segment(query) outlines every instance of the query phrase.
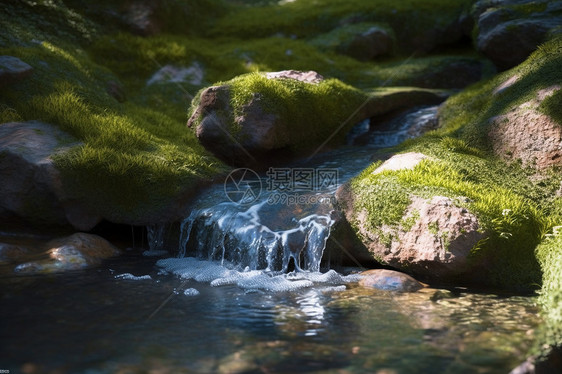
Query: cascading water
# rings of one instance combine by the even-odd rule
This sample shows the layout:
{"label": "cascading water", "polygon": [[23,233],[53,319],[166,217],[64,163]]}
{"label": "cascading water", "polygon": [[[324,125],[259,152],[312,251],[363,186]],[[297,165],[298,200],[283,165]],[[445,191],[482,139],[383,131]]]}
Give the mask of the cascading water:
{"label": "cascading water", "polygon": [[[285,168],[270,169],[266,175],[259,176],[247,168],[236,177],[228,178],[224,185],[215,185],[204,192],[197,200],[190,214],[181,224],[178,257],[160,260],[158,264],[163,270],[178,275],[183,278],[209,281],[212,285],[237,284],[244,288],[258,288],[270,290],[283,290],[310,286],[312,282],[326,282],[332,284],[341,284],[354,279],[341,276],[332,270],[325,274],[320,274],[324,251],[334,222],[334,195],[336,188],[365,168],[371,161],[373,150],[395,145],[434,126],[437,107],[424,107],[404,113],[392,122],[369,129],[370,125],[366,122],[357,125],[350,134],[348,141],[353,144],[355,139],[367,139],[367,144],[362,147],[352,146],[323,154],[311,160]],[[152,227],[149,231],[157,244],[159,231]],[[241,201],[232,201],[232,196],[242,196]],[[292,172],[291,179],[287,179],[283,172]],[[267,177],[266,189],[262,188]],[[281,180],[270,180],[282,176]]]}
{"label": "cascading water", "polygon": [[246,209],[232,202],[225,202],[211,208],[195,210],[182,222],[179,257],[185,257],[189,243],[199,258],[218,261],[222,264],[226,261],[237,264],[241,267],[253,270],[278,271],[287,272],[291,258],[297,270],[319,271],[322,257],[333,221],[329,215],[312,214],[294,222],[295,227],[284,230],[273,230],[261,222],[260,211],[268,202],[263,201]]}

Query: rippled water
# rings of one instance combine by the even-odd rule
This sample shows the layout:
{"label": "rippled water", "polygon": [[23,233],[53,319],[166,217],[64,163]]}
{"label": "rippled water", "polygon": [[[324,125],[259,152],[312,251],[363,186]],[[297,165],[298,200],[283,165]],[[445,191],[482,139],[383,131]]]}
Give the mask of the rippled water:
{"label": "rippled water", "polygon": [[[512,296],[427,289],[411,294],[396,294],[361,288],[352,283],[337,287],[330,284],[317,284],[289,292],[268,292],[246,289],[233,285],[214,287],[208,283],[182,279],[175,275],[161,274],[153,259],[131,253],[105,263],[100,268],[49,276],[14,276],[7,266],[1,267],[0,332],[0,368],[11,372],[42,373],[302,373],[506,373],[524,359],[533,339],[533,330],[539,322],[534,297]],[[129,274],[146,278],[135,280],[121,274]]]}

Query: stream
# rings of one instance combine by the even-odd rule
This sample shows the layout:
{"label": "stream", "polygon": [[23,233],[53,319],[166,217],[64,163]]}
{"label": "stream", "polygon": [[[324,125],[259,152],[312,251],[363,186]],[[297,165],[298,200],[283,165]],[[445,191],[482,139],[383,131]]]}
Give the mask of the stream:
{"label": "stream", "polygon": [[434,125],[437,107],[423,107],[406,113],[372,130],[367,121],[356,126],[348,137],[348,146],[260,174],[248,169],[235,170],[223,184],[214,185],[202,192],[179,228],[179,240],[169,244],[167,226],[147,227],[148,251],[131,250],[94,268],[50,275],[15,275],[12,266],[0,263],[0,373],[380,373],[507,373],[526,358],[540,320],[535,297],[476,291],[463,288],[426,288],[414,293],[398,293],[360,287],[357,283],[359,268],[339,267],[324,253],[334,221],[333,195],[337,187],[364,169],[372,160],[373,151],[419,135]]}

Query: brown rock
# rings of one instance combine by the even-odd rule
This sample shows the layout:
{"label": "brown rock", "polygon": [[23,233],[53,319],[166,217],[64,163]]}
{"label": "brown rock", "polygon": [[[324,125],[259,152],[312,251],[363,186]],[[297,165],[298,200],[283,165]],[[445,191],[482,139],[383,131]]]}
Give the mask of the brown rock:
{"label": "brown rock", "polygon": [[[353,222],[363,243],[367,248],[373,259],[402,271],[428,279],[445,281],[454,279],[470,270],[468,259],[470,252],[477,242],[485,237],[480,231],[480,226],[477,217],[464,208],[457,206],[449,197],[435,196],[429,200],[415,196],[411,197],[411,203],[404,213],[402,224],[398,227],[383,226],[378,228],[380,232],[372,232],[368,228],[367,219],[368,215],[366,211],[354,211],[354,196],[348,184],[344,184],[336,193],[337,202],[345,214],[347,222]],[[383,236],[392,238],[390,242],[383,240]],[[476,274],[474,280],[479,280]]]}
{"label": "brown rock", "polygon": [[314,71],[309,71],[305,72],[294,70],[283,70],[285,71],[273,72],[267,72],[265,76],[269,79],[292,79],[307,83],[316,84],[321,82],[325,79],[323,76]]}
{"label": "brown rock", "polygon": [[503,115],[491,118],[491,128],[488,134],[491,140],[494,152],[501,157],[509,161],[520,160],[524,166],[530,166],[540,170],[553,166],[562,166],[562,127],[549,116],[538,111],[539,104],[548,96],[561,89],[559,84],[539,91],[535,99],[520,105]]}
{"label": "brown rock", "polygon": [[414,292],[424,287],[424,285],[416,280],[412,277],[406,274],[396,271],[384,269],[372,269],[361,273],[362,278],[359,283],[362,287],[379,289],[385,291]]}
{"label": "brown rock", "polygon": [[68,237],[57,239],[47,243],[49,259],[25,263],[17,266],[15,272],[36,273],[48,273],[72,270],[76,270],[100,264],[103,259],[109,258],[118,255],[121,251],[104,239],[96,235],[84,233],[77,233]]}
{"label": "brown rock", "polygon": [[0,211],[4,210],[8,214],[12,214],[29,221],[41,224],[54,224],[63,225],[68,223],[65,208],[61,202],[63,194],[60,176],[51,156],[65,152],[74,146],[80,145],[77,141],[54,126],[36,121],[0,124],[0,181]]}
{"label": "brown rock", "polygon": [[0,87],[6,86],[19,80],[23,79],[28,76],[33,72],[33,68],[29,65],[18,58],[11,56],[0,56]]}

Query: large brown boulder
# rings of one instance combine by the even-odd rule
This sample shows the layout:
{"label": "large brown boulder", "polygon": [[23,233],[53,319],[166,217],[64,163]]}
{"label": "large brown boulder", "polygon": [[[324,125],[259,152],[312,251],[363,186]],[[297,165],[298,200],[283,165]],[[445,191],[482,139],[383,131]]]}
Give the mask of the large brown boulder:
{"label": "large brown boulder", "polygon": [[[478,218],[464,207],[460,207],[453,199],[442,196],[427,198],[411,195],[409,205],[405,210],[400,224],[396,226],[383,225],[372,229],[368,221],[368,211],[358,211],[354,204],[356,197],[351,188],[351,184],[347,183],[339,188],[336,194],[338,204],[345,214],[346,221],[350,222],[373,258],[382,263],[426,280],[437,281],[450,281],[466,275],[465,281],[478,281],[478,274],[467,274],[471,268],[469,256],[474,246],[485,237]],[[372,173],[378,173],[388,170],[410,169],[426,158],[419,154],[413,153],[392,157]],[[360,251],[357,255],[363,258],[364,254]]]}
{"label": "large brown boulder", "polygon": [[[326,84],[328,94],[313,93],[303,85],[324,85],[322,77],[315,72],[291,71],[264,73],[265,79],[279,81],[279,92],[295,91],[294,97],[275,96],[276,89],[265,86],[264,92],[253,92],[245,102],[233,101],[232,98],[237,96],[232,84],[228,83],[220,86],[213,86],[203,90],[195,100],[191,116],[187,123],[188,127],[194,128],[199,141],[210,151],[229,164],[237,166],[255,166],[267,160],[279,157],[298,157],[308,150],[319,149],[328,142],[332,145],[344,144],[347,132],[353,125],[371,117],[419,105],[437,104],[443,101],[447,96],[440,91],[405,87],[380,89],[369,92],[361,92],[339,83],[343,90],[334,90],[333,85]],[[308,105],[300,107],[297,98],[307,101]],[[333,99],[319,96],[334,95]],[[292,85],[291,80],[300,82]],[[326,113],[334,114],[327,118]],[[305,122],[301,118],[309,118]],[[309,123],[314,120],[318,123]],[[279,102],[285,100],[291,102]]]}

